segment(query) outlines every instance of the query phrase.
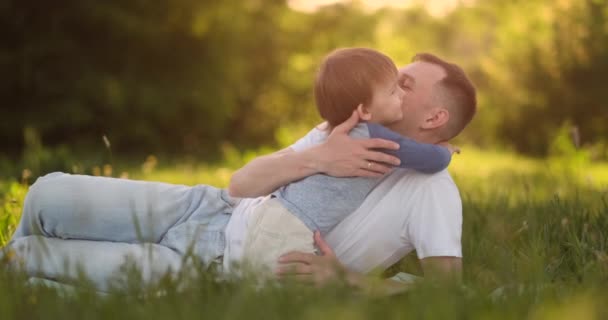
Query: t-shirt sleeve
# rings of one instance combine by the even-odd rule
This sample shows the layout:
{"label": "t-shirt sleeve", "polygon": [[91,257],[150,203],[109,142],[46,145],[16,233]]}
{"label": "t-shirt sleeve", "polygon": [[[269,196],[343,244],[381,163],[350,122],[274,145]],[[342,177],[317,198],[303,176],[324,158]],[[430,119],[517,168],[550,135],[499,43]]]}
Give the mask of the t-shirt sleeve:
{"label": "t-shirt sleeve", "polygon": [[451,154],[448,149],[437,145],[416,142],[412,139],[403,136],[381,125],[372,123],[367,123],[369,134],[371,138],[380,138],[393,141],[400,145],[399,150],[381,150],[397,157],[402,161],[399,167],[413,169],[420,172],[427,173],[435,173],[445,169],[449,164],[451,160]]}
{"label": "t-shirt sleeve", "polygon": [[416,202],[412,204],[416,209],[411,215],[406,227],[407,235],[416,250],[419,259],[441,256],[462,257],[461,237],[462,229],[462,206],[460,196],[456,187],[452,184],[440,182],[425,185],[420,189],[410,199]]}
{"label": "t-shirt sleeve", "polygon": [[315,127],[311,130],[304,136],[291,145],[290,148],[297,152],[308,148],[321,143],[325,140],[327,136],[326,132]]}

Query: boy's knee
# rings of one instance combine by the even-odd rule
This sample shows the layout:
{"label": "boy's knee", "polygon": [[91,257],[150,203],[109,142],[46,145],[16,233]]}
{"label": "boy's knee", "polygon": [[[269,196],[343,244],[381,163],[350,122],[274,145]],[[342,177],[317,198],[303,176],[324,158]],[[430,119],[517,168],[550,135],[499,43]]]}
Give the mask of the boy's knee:
{"label": "boy's knee", "polygon": [[42,233],[41,220],[42,210],[50,204],[49,201],[62,201],[61,199],[57,199],[58,191],[55,179],[66,174],[59,172],[53,172],[37,179],[35,183],[30,187],[26,195],[23,205],[21,218],[16,230],[11,238],[11,242],[19,238],[31,235]]}
{"label": "boy's knee", "polygon": [[[53,189],[57,187],[56,179],[62,176],[70,176],[62,172],[54,172],[43,176],[39,177],[30,187],[28,191],[29,201],[33,201],[37,200],[40,196],[48,193],[53,191]],[[28,201],[28,199],[25,200]]]}
{"label": "boy's knee", "polygon": [[34,184],[32,184],[32,187],[38,184],[42,184],[43,183],[57,178],[63,176],[68,176],[70,175],[62,172],[51,172],[53,173],[49,173],[43,176],[38,177]]}
{"label": "boy's knee", "polygon": [[28,220],[35,219],[39,216],[41,211],[46,205],[48,201],[52,201],[53,199],[61,201],[58,197],[57,193],[58,187],[54,180],[57,178],[66,174],[59,172],[54,172],[38,178],[35,183],[31,185],[27,193],[24,201],[22,214],[24,218]]}

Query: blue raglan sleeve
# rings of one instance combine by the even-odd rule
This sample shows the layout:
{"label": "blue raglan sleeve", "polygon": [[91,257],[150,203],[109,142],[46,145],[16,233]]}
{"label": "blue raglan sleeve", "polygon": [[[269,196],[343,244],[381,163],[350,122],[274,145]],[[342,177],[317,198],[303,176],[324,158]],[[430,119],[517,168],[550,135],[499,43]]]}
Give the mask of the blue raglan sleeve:
{"label": "blue raglan sleeve", "polygon": [[367,123],[368,130],[371,138],[379,138],[389,140],[398,143],[401,147],[397,150],[381,150],[384,152],[398,157],[401,161],[399,167],[413,169],[420,172],[427,173],[436,173],[446,168],[451,160],[451,154],[448,149],[437,145],[421,143],[415,141],[409,138],[403,136],[381,125],[372,123]]}

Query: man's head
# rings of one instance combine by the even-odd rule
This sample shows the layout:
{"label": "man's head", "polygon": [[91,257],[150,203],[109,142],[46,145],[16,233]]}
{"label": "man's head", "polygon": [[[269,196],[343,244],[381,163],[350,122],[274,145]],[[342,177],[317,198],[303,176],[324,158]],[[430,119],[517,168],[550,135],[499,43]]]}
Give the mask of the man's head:
{"label": "man's head", "polygon": [[392,129],[423,142],[435,143],[441,141],[446,141],[458,135],[468,124],[472,119],[476,111],[476,91],[473,85],[459,66],[445,61],[431,54],[421,53],[413,57],[413,62],[399,70],[400,78],[400,84],[405,91],[402,108],[404,115],[403,120],[391,126]]}
{"label": "man's head", "polygon": [[398,71],[393,61],[387,56],[375,50],[364,48],[345,48],[335,50],[325,57],[319,68],[314,87],[314,93],[317,107],[321,116],[333,127],[343,122],[350,117],[355,109],[361,104],[371,112],[381,122],[387,119],[393,122],[401,120],[402,116],[401,100],[403,93],[398,84]]}

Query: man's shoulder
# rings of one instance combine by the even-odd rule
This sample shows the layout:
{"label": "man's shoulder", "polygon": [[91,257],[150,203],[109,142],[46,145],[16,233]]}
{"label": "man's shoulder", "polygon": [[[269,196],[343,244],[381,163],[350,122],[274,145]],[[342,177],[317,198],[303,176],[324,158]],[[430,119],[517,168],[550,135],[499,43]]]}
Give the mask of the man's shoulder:
{"label": "man's shoulder", "polygon": [[406,169],[397,169],[385,177],[374,189],[368,197],[375,202],[384,199],[402,208],[411,206],[416,203],[437,197],[444,199],[443,203],[451,203],[460,201],[460,195],[457,187],[452,178],[447,170],[432,174],[426,174]]}

